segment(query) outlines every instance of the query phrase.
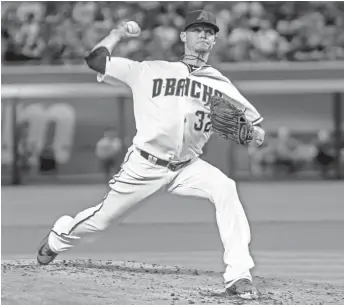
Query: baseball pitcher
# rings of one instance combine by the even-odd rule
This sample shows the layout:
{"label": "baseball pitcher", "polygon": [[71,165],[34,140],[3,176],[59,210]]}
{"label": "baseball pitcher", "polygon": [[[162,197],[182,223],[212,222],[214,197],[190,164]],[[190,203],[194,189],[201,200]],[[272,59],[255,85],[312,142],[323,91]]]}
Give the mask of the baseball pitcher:
{"label": "baseball pitcher", "polygon": [[215,43],[219,29],[214,15],[206,10],[188,12],[180,38],[184,45],[185,54],[179,62],[157,61],[145,61],[139,62],[124,58],[111,56],[113,50],[120,40],[130,37],[139,37],[140,27],[133,21],[128,22],[115,29],[92,49],[86,60],[89,67],[98,72],[98,81],[112,83],[114,79],[121,81],[130,86],[133,96],[133,105],[137,132],[121,166],[120,170],[109,182],[110,190],[98,205],[78,213],[75,217],[63,216],[56,221],[52,229],[39,246],[37,258],[39,264],[46,265],[53,261],[58,254],[73,247],[83,239],[93,237],[94,233],[104,230],[111,224],[118,224],[133,208],[138,206],[142,200],[162,189],[172,194],[205,198],[215,205],[216,219],[220,235],[224,248],[224,262],[226,266],[224,277],[226,291],[230,294],[235,294],[242,298],[254,299],[258,297],[258,293],[252,282],[250,271],[254,263],[249,251],[250,235],[249,224],[237,193],[236,183],[218,169],[201,159],[203,147],[213,133],[242,145],[260,146],[264,140],[264,130],[258,125],[262,120],[260,114],[239,92],[230,81],[214,68],[207,64],[208,57]]}

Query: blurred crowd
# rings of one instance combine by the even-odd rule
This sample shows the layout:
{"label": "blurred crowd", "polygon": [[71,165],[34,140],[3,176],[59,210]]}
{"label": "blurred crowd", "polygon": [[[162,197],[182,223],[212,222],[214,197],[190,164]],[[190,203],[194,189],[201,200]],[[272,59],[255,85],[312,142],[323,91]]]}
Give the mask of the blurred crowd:
{"label": "blurred crowd", "polygon": [[[48,139],[41,149],[35,138],[30,138],[29,123],[25,122],[17,125],[18,151],[18,158],[17,162],[18,168],[22,177],[27,176],[31,176],[37,174],[57,174],[61,164],[57,158],[56,149],[51,143],[54,140]],[[118,133],[118,128],[110,126],[104,130],[103,136],[99,139],[95,145],[95,155],[99,163],[100,171],[104,174],[105,182],[108,182],[114,174],[118,172],[120,167],[122,158],[126,151],[125,146],[129,147],[131,145],[121,139]],[[5,163],[1,163],[4,167],[13,165],[9,162]],[[6,148],[4,144],[2,148]]]}
{"label": "blurred crowd", "polygon": [[183,26],[186,11],[205,8],[214,12],[221,30],[216,48],[212,57],[212,62],[275,61],[344,60],[344,2],[203,2],[199,1],[179,2],[149,2],[145,1],[117,2],[16,2],[1,2],[2,24],[2,59],[9,64],[26,61],[50,64],[81,63],[84,57],[95,44],[123,21],[136,20],[143,30],[139,39],[132,39],[121,44],[116,49],[116,54],[137,60],[154,59],[178,60],[183,52],[183,46],[180,41],[179,34]]}
{"label": "blurred crowd", "polygon": [[[249,147],[250,161],[250,170],[253,175],[258,176],[268,176],[272,177],[292,175],[308,171],[314,172],[314,170],[318,171],[323,179],[333,177],[336,169],[336,157],[337,153],[336,148],[336,144],[334,132],[326,130],[319,130],[316,135],[299,135],[297,138],[287,127],[283,126],[278,129],[276,135],[268,135],[268,145],[260,148]],[[340,166],[344,174],[344,136],[340,142],[340,150],[339,154]]]}

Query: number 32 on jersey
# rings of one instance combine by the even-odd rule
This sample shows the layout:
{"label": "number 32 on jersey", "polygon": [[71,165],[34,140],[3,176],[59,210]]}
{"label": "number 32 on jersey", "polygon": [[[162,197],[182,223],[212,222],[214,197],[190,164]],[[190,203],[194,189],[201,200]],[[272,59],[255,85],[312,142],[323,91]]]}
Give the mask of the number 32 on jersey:
{"label": "number 32 on jersey", "polygon": [[197,110],[195,114],[198,120],[194,124],[194,128],[196,131],[209,132],[211,127],[210,117],[210,113],[205,113],[205,111],[201,110]]}

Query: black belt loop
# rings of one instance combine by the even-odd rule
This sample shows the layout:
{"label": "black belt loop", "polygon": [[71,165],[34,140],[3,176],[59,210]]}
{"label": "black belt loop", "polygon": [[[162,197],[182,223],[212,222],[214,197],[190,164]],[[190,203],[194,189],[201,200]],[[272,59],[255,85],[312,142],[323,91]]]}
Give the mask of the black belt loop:
{"label": "black belt loop", "polygon": [[141,150],[139,150],[141,156],[153,163],[160,166],[166,167],[171,170],[174,171],[176,171],[187,165],[191,160],[189,160],[181,162],[171,162],[164,160],[158,158],[150,154],[145,151]]}

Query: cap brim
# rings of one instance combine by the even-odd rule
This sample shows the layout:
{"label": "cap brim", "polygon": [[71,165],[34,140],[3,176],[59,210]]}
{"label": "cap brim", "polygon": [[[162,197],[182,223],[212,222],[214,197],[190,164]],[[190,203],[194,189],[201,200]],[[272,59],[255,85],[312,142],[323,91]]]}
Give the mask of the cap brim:
{"label": "cap brim", "polygon": [[213,27],[214,28],[216,33],[219,32],[219,27],[216,25],[210,22],[204,21],[200,21],[202,22],[197,22],[189,24],[184,27],[184,31],[185,31],[192,26],[199,24],[205,24]]}

